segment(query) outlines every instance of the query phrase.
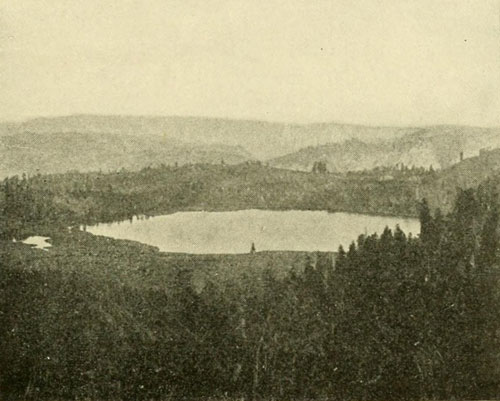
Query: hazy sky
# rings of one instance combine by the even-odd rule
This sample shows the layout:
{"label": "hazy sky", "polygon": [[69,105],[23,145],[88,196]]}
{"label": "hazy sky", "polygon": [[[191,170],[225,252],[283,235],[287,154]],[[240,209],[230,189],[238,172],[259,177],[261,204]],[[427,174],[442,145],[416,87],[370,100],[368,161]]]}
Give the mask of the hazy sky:
{"label": "hazy sky", "polygon": [[452,123],[482,125],[500,125],[500,0],[136,0],[0,0],[0,120],[32,116],[90,113],[177,115],[197,115],[305,122],[320,121],[338,121],[372,124],[419,124]]}

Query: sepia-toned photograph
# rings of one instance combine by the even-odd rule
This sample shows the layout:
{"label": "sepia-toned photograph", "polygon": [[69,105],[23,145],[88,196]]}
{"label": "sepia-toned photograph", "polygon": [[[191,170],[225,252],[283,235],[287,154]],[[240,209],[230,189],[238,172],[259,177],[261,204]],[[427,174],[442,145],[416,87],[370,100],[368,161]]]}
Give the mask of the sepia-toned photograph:
{"label": "sepia-toned photograph", "polygon": [[0,0],[0,401],[293,401],[500,400],[500,0]]}

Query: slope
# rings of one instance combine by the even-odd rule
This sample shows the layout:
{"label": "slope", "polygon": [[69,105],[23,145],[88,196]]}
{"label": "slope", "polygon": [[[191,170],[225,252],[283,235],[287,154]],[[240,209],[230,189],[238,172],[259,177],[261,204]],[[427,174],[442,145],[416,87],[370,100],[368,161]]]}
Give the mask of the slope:
{"label": "slope", "polygon": [[123,168],[131,170],[137,170],[150,165],[166,165],[200,163],[224,163],[233,164],[252,159],[251,155],[240,147],[218,144],[202,145],[185,143],[174,139],[151,135],[136,136],[126,135],[95,133],[67,132],[45,133],[20,133],[13,135],[0,136],[0,177],[24,173],[30,174],[39,173],[58,173],[73,170],[83,171],[116,170]]}

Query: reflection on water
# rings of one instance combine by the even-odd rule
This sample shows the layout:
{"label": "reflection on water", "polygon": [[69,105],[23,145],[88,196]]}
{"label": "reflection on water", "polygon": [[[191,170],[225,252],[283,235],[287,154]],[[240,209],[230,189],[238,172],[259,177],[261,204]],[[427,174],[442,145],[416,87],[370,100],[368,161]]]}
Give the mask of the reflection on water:
{"label": "reflection on water", "polygon": [[362,233],[381,233],[386,226],[393,229],[398,225],[406,233],[412,232],[416,236],[420,231],[420,225],[417,219],[342,213],[329,213],[321,211],[289,211],[243,210],[227,212],[183,212],[167,215],[108,224],[102,224],[86,227],[87,231],[95,234],[121,239],[133,240],[157,247],[162,251],[204,254],[209,253],[249,253],[254,242],[257,252],[264,250],[320,251],[336,251],[341,243],[345,248]]}

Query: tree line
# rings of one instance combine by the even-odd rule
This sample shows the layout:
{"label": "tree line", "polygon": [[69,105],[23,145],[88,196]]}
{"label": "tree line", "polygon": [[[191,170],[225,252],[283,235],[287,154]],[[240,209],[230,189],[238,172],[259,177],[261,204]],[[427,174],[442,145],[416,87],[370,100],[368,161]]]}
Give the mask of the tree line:
{"label": "tree line", "polygon": [[[380,181],[377,174],[353,175],[317,174],[284,170],[263,166],[257,163],[249,163],[234,166],[226,165],[211,165],[163,166],[156,168],[146,168],[137,172],[122,170],[111,173],[84,173],[70,172],[62,174],[9,177],[0,182],[0,236],[4,238],[20,237],[44,228],[72,225],[85,225],[124,220],[140,215],[155,215],[187,210],[275,209],[320,210],[397,215],[415,215],[415,205],[417,201],[416,184],[405,175],[390,181]],[[322,166],[317,172],[324,171]]]}

